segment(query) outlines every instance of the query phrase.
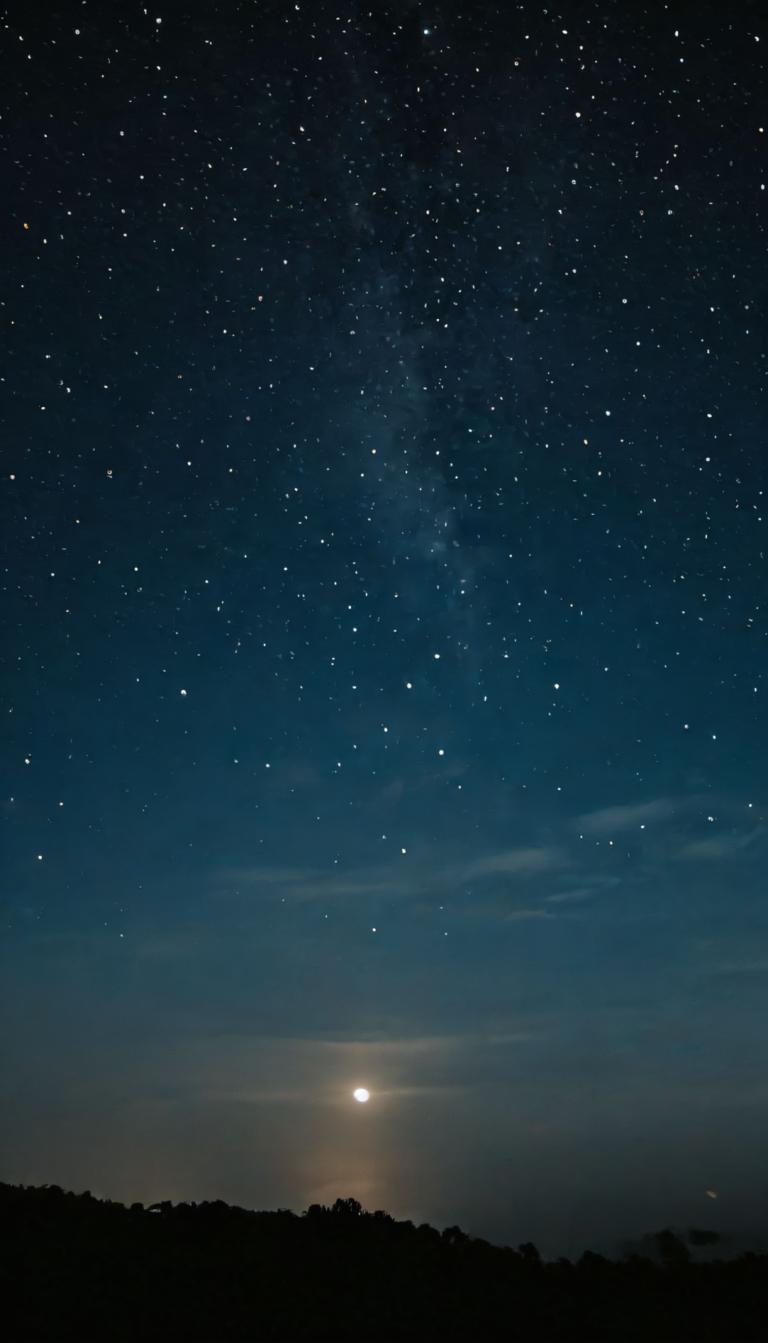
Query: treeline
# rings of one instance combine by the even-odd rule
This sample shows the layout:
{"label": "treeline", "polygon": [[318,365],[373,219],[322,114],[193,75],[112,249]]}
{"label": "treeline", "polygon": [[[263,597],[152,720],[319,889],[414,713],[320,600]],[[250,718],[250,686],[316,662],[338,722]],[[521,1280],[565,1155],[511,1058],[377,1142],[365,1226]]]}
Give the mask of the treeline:
{"label": "treeline", "polygon": [[331,1208],[314,1205],[300,1216],[286,1210],[254,1212],[217,1202],[125,1206],[57,1188],[0,1185],[4,1248],[0,1256],[4,1336],[10,1340],[181,1340],[502,1339],[524,1343],[570,1340],[670,1343],[737,1343],[768,1338],[768,1256],[749,1253],[729,1261],[692,1262],[685,1240],[665,1230],[652,1239],[657,1258],[634,1253],[617,1262],[589,1252],[576,1261],[543,1262],[532,1243],[514,1249],[495,1246],[450,1227],[441,1233],[430,1226],[397,1221],[384,1212],[365,1212],[354,1199],[337,1200]]}

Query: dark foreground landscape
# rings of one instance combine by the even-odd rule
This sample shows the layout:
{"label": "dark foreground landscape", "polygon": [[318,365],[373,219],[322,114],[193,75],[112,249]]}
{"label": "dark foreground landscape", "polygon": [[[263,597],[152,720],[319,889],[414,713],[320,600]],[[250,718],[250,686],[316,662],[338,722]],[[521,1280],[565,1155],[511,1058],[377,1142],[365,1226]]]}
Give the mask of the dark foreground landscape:
{"label": "dark foreground landscape", "polygon": [[6,1249],[2,1257],[4,1334],[11,1339],[139,1340],[148,1339],[395,1339],[624,1340],[653,1341],[765,1340],[768,1320],[768,1255],[748,1254],[726,1261],[692,1262],[691,1254],[707,1240],[707,1233],[692,1231],[684,1238],[664,1230],[648,1240],[650,1256],[634,1254],[616,1262],[588,1252],[577,1261],[542,1262],[534,1245],[503,1249],[449,1227],[444,1231],[394,1220],[384,1212],[365,1213],[353,1199],[338,1200],[332,1208],[313,1206],[300,1216],[289,1211],[253,1212],[221,1203],[125,1206],[51,1188],[0,1186]]}

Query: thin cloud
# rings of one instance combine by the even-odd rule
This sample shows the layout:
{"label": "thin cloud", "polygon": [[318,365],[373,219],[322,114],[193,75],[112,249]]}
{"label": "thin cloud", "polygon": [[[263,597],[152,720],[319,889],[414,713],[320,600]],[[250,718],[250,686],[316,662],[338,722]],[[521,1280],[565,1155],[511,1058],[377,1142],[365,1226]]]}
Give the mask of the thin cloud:
{"label": "thin cloud", "polygon": [[708,973],[719,976],[764,975],[768,975],[768,959],[740,962],[725,962],[711,968]]}
{"label": "thin cloud", "polygon": [[595,897],[621,884],[618,877],[599,877],[588,884],[552,894],[544,898],[546,904],[565,904],[582,902]]}
{"label": "thin cloud", "polygon": [[150,1079],[163,1068],[163,1080],[174,1095],[189,1092],[217,1104],[348,1106],[354,1085],[365,1083],[376,1103],[389,1099],[464,1093],[474,1084],[474,1072],[479,1060],[505,1059],[507,1050],[520,1049],[541,1038],[540,1031],[519,1029],[492,1035],[477,1032],[392,1038],[339,1038],[229,1033],[177,1042],[172,1062],[159,1057],[150,1062]]}
{"label": "thin cloud", "polygon": [[316,879],[291,883],[283,894],[296,900],[330,900],[371,895],[394,897],[405,897],[413,891],[411,881],[400,876],[367,877],[363,875],[358,877],[354,875],[347,878],[320,877]]}
{"label": "thin cloud", "polygon": [[606,835],[639,828],[649,823],[666,820],[680,813],[682,806],[679,800],[668,798],[659,798],[644,803],[610,807],[583,814],[576,819],[576,825],[581,832],[594,835]]}
{"label": "thin cloud", "polygon": [[234,885],[270,885],[279,886],[306,879],[314,874],[311,869],[303,868],[258,866],[254,867],[232,868],[226,869],[219,874],[221,880]]}
{"label": "thin cloud", "polygon": [[414,879],[410,870],[406,871],[393,864],[386,868],[360,869],[343,875],[339,872],[325,872],[316,868],[273,868],[263,867],[228,869],[218,874],[227,894],[239,894],[241,890],[251,892],[260,888],[268,891],[270,895],[279,894],[281,898],[298,901],[329,900],[367,896],[404,897],[413,893]]}
{"label": "thin cloud", "polygon": [[749,848],[766,833],[763,827],[759,826],[749,832],[738,835],[733,834],[709,837],[688,843],[677,852],[677,858],[686,861],[701,861],[715,859],[725,859],[735,856]]}
{"label": "thin cloud", "polygon": [[219,892],[224,895],[243,895],[260,892],[292,901],[326,901],[352,899],[370,896],[393,900],[410,898],[417,894],[427,896],[436,890],[444,892],[467,882],[492,877],[517,877],[534,876],[558,869],[565,865],[564,855],[558,849],[543,847],[523,847],[491,854],[469,863],[440,869],[422,859],[406,864],[396,862],[344,872],[337,869],[331,872],[316,868],[261,867],[226,869],[218,874]]}
{"label": "thin cloud", "polygon": [[503,851],[475,861],[466,868],[464,875],[466,879],[499,875],[526,875],[549,871],[562,866],[564,861],[561,851],[551,848],[531,847]]}
{"label": "thin cloud", "polygon": [[538,908],[531,908],[512,911],[505,916],[505,922],[510,922],[534,920],[553,920],[556,916],[549,911]]}
{"label": "thin cloud", "polygon": [[545,902],[549,904],[558,904],[575,903],[584,901],[594,897],[598,892],[595,888],[584,887],[558,893],[545,897]]}

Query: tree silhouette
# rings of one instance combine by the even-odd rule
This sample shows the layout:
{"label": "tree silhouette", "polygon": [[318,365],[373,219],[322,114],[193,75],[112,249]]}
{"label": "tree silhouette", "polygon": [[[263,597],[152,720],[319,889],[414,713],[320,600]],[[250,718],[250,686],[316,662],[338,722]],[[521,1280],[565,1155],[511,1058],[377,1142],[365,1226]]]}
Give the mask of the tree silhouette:
{"label": "tree silhouette", "polygon": [[[252,1212],[220,1202],[133,1204],[130,1208],[53,1188],[0,1187],[0,1216],[8,1233],[0,1266],[3,1333],[14,1343],[73,1340],[83,1343],[155,1343],[179,1336],[189,1343],[274,1340],[466,1340],[620,1343],[677,1340],[717,1343],[764,1343],[768,1304],[768,1255],[747,1254],[732,1260],[693,1262],[685,1241],[668,1227],[646,1238],[648,1254],[633,1254],[616,1262],[588,1251],[575,1264],[563,1258],[548,1263],[530,1241],[515,1250],[479,1240],[452,1224],[441,1233],[429,1225],[396,1220],[381,1210],[366,1212],[355,1198],[338,1198],[331,1207],[313,1204],[301,1218],[289,1211]],[[687,1241],[702,1246],[717,1243],[716,1233],[691,1229]]]}
{"label": "tree silhouette", "polygon": [[349,1216],[359,1216],[362,1212],[362,1206],[355,1198],[337,1198],[334,1203],[331,1211],[335,1214]]}
{"label": "tree silhouette", "polygon": [[690,1258],[690,1252],[682,1239],[673,1233],[668,1227],[659,1232],[654,1237],[662,1263],[671,1268],[680,1266],[689,1262]]}
{"label": "tree silhouette", "polygon": [[702,1229],[690,1228],[688,1232],[688,1240],[690,1244],[698,1246],[715,1244],[719,1242],[721,1238],[719,1233]]}

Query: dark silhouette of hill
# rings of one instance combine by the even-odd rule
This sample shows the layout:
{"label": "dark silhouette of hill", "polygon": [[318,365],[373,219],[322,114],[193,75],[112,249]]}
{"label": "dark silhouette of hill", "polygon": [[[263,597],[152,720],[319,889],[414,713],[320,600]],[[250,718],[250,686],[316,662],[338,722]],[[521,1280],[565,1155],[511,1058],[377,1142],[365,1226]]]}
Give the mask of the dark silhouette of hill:
{"label": "dark silhouette of hill", "polygon": [[[507,1249],[468,1236],[455,1226],[442,1231],[395,1220],[382,1211],[366,1213],[354,1199],[337,1200],[331,1209],[315,1205],[299,1216],[289,1211],[253,1212],[219,1202],[126,1206],[48,1187],[3,1186],[0,1193],[5,1248],[1,1256],[4,1335],[11,1340],[251,1340],[350,1339],[575,1340],[657,1343],[765,1340],[768,1335],[768,1256],[751,1254],[727,1261],[693,1262],[685,1239],[666,1229],[652,1238],[656,1258],[635,1254],[616,1262],[588,1252],[577,1261],[543,1262],[533,1244]],[[692,1230],[687,1239],[696,1247],[715,1234]]]}

